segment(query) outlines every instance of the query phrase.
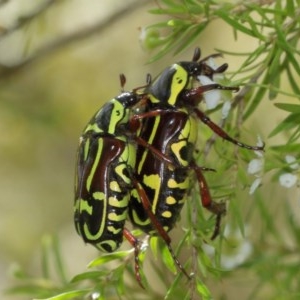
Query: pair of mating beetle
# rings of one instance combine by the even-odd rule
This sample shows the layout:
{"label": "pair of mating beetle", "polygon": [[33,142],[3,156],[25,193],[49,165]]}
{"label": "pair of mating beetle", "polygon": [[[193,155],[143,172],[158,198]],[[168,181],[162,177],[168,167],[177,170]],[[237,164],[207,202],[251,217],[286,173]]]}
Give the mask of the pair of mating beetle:
{"label": "pair of mating beetle", "polygon": [[[221,218],[225,211],[225,203],[214,203],[202,171],[211,169],[198,166],[193,159],[197,137],[197,120],[199,119],[221,137],[239,146],[254,150],[263,150],[263,146],[249,146],[232,138],[197,108],[205,92],[218,89],[238,91],[238,87],[226,87],[215,83],[194,87],[194,83],[198,76],[203,75],[212,79],[214,74],[224,72],[229,65],[224,64],[215,69],[207,65],[208,58],[219,56],[219,54],[214,54],[200,60],[200,49],[196,48],[192,61],[176,63],[167,68],[152,82],[149,75],[146,85],[135,89],[131,92],[124,92],[104,105],[95,115],[87,125],[80,139],[77,161],[75,195],[75,213],[74,217],[76,229],[84,241],[105,252],[113,252],[121,245],[124,236],[135,249],[135,274],[138,282],[142,287],[139,262],[139,241],[124,227],[128,215],[133,225],[148,234],[160,236],[165,242],[175,262],[181,271],[189,278],[191,278],[176,257],[171,247],[171,240],[168,233],[175,225],[183,205],[195,181],[191,177],[191,172],[196,173],[202,205],[216,215],[216,224],[212,238],[218,236]],[[125,83],[125,75],[120,76],[122,90]]]}

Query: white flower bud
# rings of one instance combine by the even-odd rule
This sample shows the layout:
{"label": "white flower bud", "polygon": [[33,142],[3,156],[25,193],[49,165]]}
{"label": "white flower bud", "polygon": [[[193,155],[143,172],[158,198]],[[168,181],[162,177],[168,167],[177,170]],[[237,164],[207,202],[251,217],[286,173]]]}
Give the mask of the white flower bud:
{"label": "white flower bud", "polygon": [[253,159],[249,162],[247,172],[250,174],[255,174],[261,171],[262,170],[263,162],[261,159],[256,159],[258,158],[254,159]]}
{"label": "white flower bud", "polygon": [[228,118],[227,117],[231,108],[231,102],[229,101],[225,101],[222,108],[222,119]]}
{"label": "white flower bud", "polygon": [[[204,100],[207,106],[207,109],[214,109],[218,104],[221,99],[221,94],[220,90],[210,90],[212,91],[208,91],[203,94]],[[209,77],[202,75],[201,75],[197,77],[202,86],[204,86],[210,84],[214,84],[216,83],[209,78]]]}
{"label": "white flower bud", "polygon": [[262,179],[259,177],[260,178],[256,178],[253,182],[249,190],[249,194],[252,195],[258,187],[260,184]]}
{"label": "white flower bud", "polygon": [[284,173],[286,174],[282,174],[279,178],[280,185],[287,188],[291,188],[295,184],[297,180],[297,176],[293,174],[289,173]]}

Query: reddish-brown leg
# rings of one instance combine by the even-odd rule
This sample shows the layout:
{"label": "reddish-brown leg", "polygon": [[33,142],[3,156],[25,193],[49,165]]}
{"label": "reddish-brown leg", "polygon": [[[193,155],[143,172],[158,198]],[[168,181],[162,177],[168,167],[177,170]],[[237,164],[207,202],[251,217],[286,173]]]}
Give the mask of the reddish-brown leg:
{"label": "reddish-brown leg", "polygon": [[214,90],[225,90],[238,91],[240,87],[228,87],[215,83],[211,84],[208,84],[203,86],[199,86],[195,88],[183,90],[181,96],[181,100],[183,105],[187,105],[192,106],[194,110],[197,109],[198,104],[203,100],[203,94],[206,92]]}
{"label": "reddish-brown leg", "polygon": [[224,139],[230,142],[239,146],[240,147],[246,148],[252,150],[264,151],[264,144],[261,146],[252,146],[242,143],[239,141],[231,137],[221,128],[216,124],[210,120],[210,118],[203,113],[203,112],[196,108],[194,110],[200,120],[210,128],[219,136]]}
{"label": "reddish-brown leg", "polygon": [[139,260],[139,240],[131,234],[131,233],[128,229],[124,228],[123,231],[123,235],[134,248],[135,269],[135,276],[137,281],[140,286],[144,289],[144,287],[141,281],[140,267]]}
{"label": "reddish-brown leg", "polygon": [[173,165],[173,160],[168,157],[162,153],[162,152],[158,150],[150,144],[148,143],[143,139],[139,137],[134,137],[135,142],[139,145],[143,146],[145,148],[149,149],[158,159],[167,163],[171,165]]}
{"label": "reddish-brown leg", "polygon": [[137,180],[133,180],[134,187],[135,187],[138,193],[142,203],[143,207],[145,210],[153,226],[156,230],[159,235],[165,242],[172,257],[174,261],[178,267],[185,275],[189,280],[191,278],[190,277],[184,268],[181,264],[173,251],[172,247],[171,246],[171,239],[168,234],[161,225],[154,214],[153,215],[151,204],[143,188],[139,183]]}
{"label": "reddish-brown leg", "polygon": [[241,147],[253,150],[264,151],[264,145],[260,146],[251,146],[243,143],[231,137],[221,128],[216,124],[210,120],[208,116],[196,107],[198,103],[202,100],[203,93],[209,91],[218,89],[223,90],[233,90],[238,91],[238,87],[225,87],[218,84],[211,84],[202,86],[189,90],[185,90],[182,94],[184,101],[192,106],[194,111],[199,119],[206,125],[210,128],[219,136],[228,141]]}
{"label": "reddish-brown leg", "polygon": [[226,207],[225,203],[217,203],[212,200],[208,186],[205,178],[202,172],[201,167],[198,167],[194,162],[191,164],[191,168],[193,168],[196,174],[199,186],[199,190],[200,192],[202,205],[208,210],[215,214],[216,214],[216,221],[215,228],[213,234],[211,238],[212,240],[216,238],[219,234],[220,230],[220,226],[222,215],[226,213]]}

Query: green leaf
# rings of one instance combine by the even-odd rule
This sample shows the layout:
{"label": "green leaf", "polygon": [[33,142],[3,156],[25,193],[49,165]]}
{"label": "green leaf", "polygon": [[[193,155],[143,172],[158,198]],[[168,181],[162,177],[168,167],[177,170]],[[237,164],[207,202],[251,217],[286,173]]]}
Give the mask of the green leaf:
{"label": "green leaf", "polygon": [[180,4],[173,1],[168,1],[168,3],[165,3],[167,7],[161,7],[153,9],[148,10],[149,13],[156,14],[177,15],[184,14],[188,13],[188,10],[186,6],[184,5],[180,5]]}
{"label": "green leaf", "polygon": [[242,32],[250,36],[254,36],[255,38],[255,35],[252,30],[242,25],[241,24],[237,19],[236,21],[233,17],[232,19],[231,16],[226,10],[221,9],[216,11],[215,10],[215,14],[225,21],[227,23],[233,27],[234,29]]}
{"label": "green leaf", "polygon": [[[183,39],[181,42],[179,47],[175,50],[175,54],[177,54],[189,47],[201,33],[206,27],[209,24],[205,23],[203,23],[199,24],[190,26],[185,35],[183,35]],[[190,35],[189,32],[189,31],[191,31]]]}
{"label": "green leaf", "polygon": [[294,51],[286,51],[287,56],[290,63],[291,63],[298,75],[300,75],[300,71],[299,58],[297,61],[295,57]]}
{"label": "green leaf", "polygon": [[108,254],[104,255],[101,256],[95,259],[88,264],[89,269],[91,267],[100,266],[114,260],[121,259],[129,255],[132,251],[133,250],[130,250],[126,251],[121,251]]}
{"label": "green leaf", "polygon": [[152,236],[151,238],[150,236],[150,240],[149,242],[151,250],[155,259],[157,259],[158,247],[158,237],[156,236]]}
{"label": "green leaf", "polygon": [[68,281],[65,270],[66,269],[63,263],[63,260],[60,248],[60,245],[58,237],[55,235],[54,234],[52,241],[52,245],[53,251],[54,261],[58,276],[59,276],[61,282],[65,283],[69,282]]}
{"label": "green leaf", "polygon": [[148,62],[149,63],[151,63],[162,58],[164,55],[168,54],[173,47],[174,47],[174,43],[173,38],[170,38],[170,37],[165,41],[164,45],[157,54],[152,57],[151,58]]}
{"label": "green leaf", "polygon": [[113,277],[113,281],[118,283],[115,286],[118,294],[119,296],[123,295],[126,289],[125,290],[124,281],[124,270],[125,266],[123,265],[121,265],[121,266],[115,269],[114,268]]}
{"label": "green leaf", "polygon": [[300,148],[300,143],[296,143],[294,144],[290,144],[276,145],[269,148],[279,153],[295,153],[293,152],[298,153]]}
{"label": "green leaf", "polygon": [[203,300],[211,300],[212,298],[212,296],[209,290],[205,284],[198,278],[196,280],[196,286],[198,293],[202,296]]}
{"label": "green leaf", "polygon": [[177,271],[176,268],[174,260],[168,248],[164,242],[164,245],[162,247],[162,258],[164,263],[167,267],[172,273],[176,274]]}
{"label": "green leaf", "polygon": [[36,298],[33,300],[64,300],[73,299],[73,300],[77,298],[80,299],[82,299],[86,294],[90,292],[90,290],[74,290],[76,291],[71,291],[62,293],[58,295],[48,298]]}
{"label": "green leaf", "polygon": [[279,133],[279,132],[284,131],[290,130],[299,125],[300,115],[300,113],[294,113],[296,114],[291,114],[276,127],[275,128],[269,135],[269,137],[272,137]]}
{"label": "green leaf", "polygon": [[300,125],[299,125],[295,127],[294,131],[291,135],[288,141],[286,142],[289,143],[294,143],[298,141],[300,137]]}
{"label": "green leaf", "polygon": [[174,297],[170,299],[174,299],[175,295],[176,294],[172,295],[172,294],[176,292],[176,287],[178,286],[181,275],[182,274],[178,273],[175,278],[173,282],[168,289],[164,299],[169,299],[169,297]]}
{"label": "green leaf", "polygon": [[294,5],[294,1],[286,1],[286,9],[287,13],[290,17],[294,17],[295,13],[296,10]]}
{"label": "green leaf", "polygon": [[270,100],[274,99],[277,95],[278,92],[277,91],[280,85],[280,73],[281,75],[280,68],[280,59],[282,52],[282,50],[280,49],[276,49],[272,52],[275,54],[273,58],[270,66],[268,70],[268,74],[269,76],[268,80],[272,88],[269,91],[269,98]]}
{"label": "green leaf", "polygon": [[[257,106],[258,106],[265,95],[266,91],[266,88],[262,87],[259,87],[256,93],[253,97],[250,97],[253,99],[250,104],[247,110],[244,115],[244,117],[243,119],[245,120],[256,110]],[[265,81],[267,77],[267,75],[264,80]]]}
{"label": "green leaf", "polygon": [[247,21],[249,24],[251,28],[253,33],[257,38],[258,39],[265,42],[267,40],[265,36],[262,34],[261,33],[261,29],[259,29],[258,30],[257,25],[256,23],[252,17],[253,16],[248,16]]}
{"label": "green leaf", "polygon": [[53,293],[51,290],[52,287],[50,282],[41,280],[34,280],[34,282],[26,284],[18,285],[15,286],[4,291],[8,294],[23,294],[33,296],[31,297],[37,296],[44,295],[42,296],[49,295],[51,291]]}
{"label": "green leaf", "polygon": [[71,279],[71,283],[73,283],[86,280],[92,280],[97,279],[98,281],[100,277],[105,276],[108,274],[108,271],[88,271],[90,272],[85,272],[78,274]]}
{"label": "green leaf", "polygon": [[291,71],[289,65],[286,69],[289,82],[294,92],[294,93],[298,95],[299,98],[300,96],[300,90],[299,85],[298,78],[295,80],[294,76]]}
{"label": "green leaf", "polygon": [[300,105],[296,104],[280,103],[275,103],[274,105],[280,109],[293,113],[300,113]]}

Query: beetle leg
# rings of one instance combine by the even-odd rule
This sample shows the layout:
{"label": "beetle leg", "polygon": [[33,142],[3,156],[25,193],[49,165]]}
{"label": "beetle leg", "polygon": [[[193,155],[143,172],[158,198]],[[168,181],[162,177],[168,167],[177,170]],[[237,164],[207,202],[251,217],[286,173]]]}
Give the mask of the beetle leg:
{"label": "beetle leg", "polygon": [[158,150],[150,144],[148,143],[143,139],[139,137],[134,137],[134,141],[138,144],[146,148],[154,154],[158,159],[167,163],[171,165],[173,165],[173,160],[168,157],[162,153],[162,152]]}
{"label": "beetle leg", "polygon": [[145,288],[142,283],[140,271],[139,254],[140,251],[138,243],[139,243],[138,239],[132,235],[132,234],[128,229],[124,228],[123,231],[123,235],[134,248],[134,252],[135,268],[135,276],[138,283],[144,290]]}
{"label": "beetle leg", "polygon": [[216,124],[210,120],[210,118],[203,113],[203,112],[196,108],[194,110],[200,120],[206,125],[214,131],[217,135],[230,142],[239,146],[240,147],[246,148],[252,150],[264,151],[264,144],[261,146],[252,146],[242,143],[239,141],[231,137],[221,128]]}
{"label": "beetle leg", "polygon": [[192,279],[191,278],[187,272],[181,264],[175,254],[171,246],[171,238],[161,225],[152,211],[152,207],[147,195],[146,195],[145,191],[142,186],[141,186],[137,180],[133,180],[133,183],[137,191],[140,198],[142,204],[153,226],[156,230],[160,237],[164,240],[173,259],[177,266],[185,275],[188,279]]}
{"label": "beetle leg", "polygon": [[214,230],[213,234],[211,238],[212,240],[216,238],[219,234],[220,230],[220,226],[222,215],[226,213],[226,207],[225,203],[217,203],[212,200],[208,186],[205,178],[202,172],[202,168],[198,166],[197,166],[194,161],[191,165],[191,168],[195,171],[198,181],[200,194],[201,196],[201,200],[203,207],[215,214],[216,214],[216,221]]}

